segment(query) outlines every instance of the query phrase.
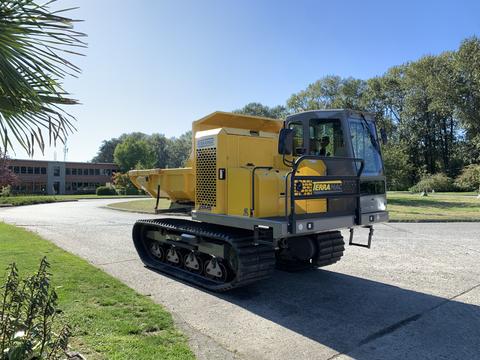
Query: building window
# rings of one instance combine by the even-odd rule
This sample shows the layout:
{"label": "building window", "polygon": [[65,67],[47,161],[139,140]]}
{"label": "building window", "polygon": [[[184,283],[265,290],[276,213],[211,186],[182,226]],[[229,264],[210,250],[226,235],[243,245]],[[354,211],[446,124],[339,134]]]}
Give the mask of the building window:
{"label": "building window", "polygon": [[18,166],[14,166],[13,170],[15,174],[21,173],[20,172],[20,168]]}
{"label": "building window", "polygon": [[41,174],[45,175],[47,172],[47,171],[46,167],[42,167],[41,170]]}
{"label": "building window", "polygon": [[58,166],[54,166],[53,171],[53,175],[56,176],[60,176],[60,167]]}
{"label": "building window", "polygon": [[84,168],[86,169],[83,169],[83,175],[88,175],[88,169]]}
{"label": "building window", "polygon": [[71,171],[72,175],[77,175],[77,169],[75,168],[74,167]]}
{"label": "building window", "polygon": [[34,173],[36,174],[40,174],[40,168],[39,167],[35,167],[34,169]]}
{"label": "building window", "polygon": [[66,168],[66,175],[71,175],[71,169],[70,168]]}
{"label": "building window", "polygon": [[27,171],[26,167],[21,167],[21,172],[22,174],[26,174],[27,172]]}
{"label": "building window", "polygon": [[111,173],[110,169],[105,169],[105,175],[110,176],[111,174]]}
{"label": "building window", "polygon": [[95,169],[95,175],[98,176],[100,175],[100,169]]}
{"label": "building window", "polygon": [[94,169],[89,169],[89,175],[92,176],[94,175]]}
{"label": "building window", "polygon": [[27,170],[28,174],[33,174],[33,167],[28,167]]}

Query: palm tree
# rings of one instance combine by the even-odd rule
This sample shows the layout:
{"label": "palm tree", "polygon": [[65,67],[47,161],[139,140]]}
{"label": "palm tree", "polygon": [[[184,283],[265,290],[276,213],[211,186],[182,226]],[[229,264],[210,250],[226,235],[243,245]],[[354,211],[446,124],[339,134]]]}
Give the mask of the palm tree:
{"label": "palm tree", "polygon": [[70,98],[68,93],[62,88],[61,81],[68,76],[75,76],[80,72],[79,68],[66,59],[69,54],[79,55],[75,49],[87,46],[81,39],[86,35],[73,29],[74,20],[63,16],[64,13],[75,8],[53,11],[52,7],[58,0],[51,0],[41,5],[32,0],[0,0],[0,144],[5,152],[13,147],[17,143],[32,156],[37,146],[43,153],[45,146],[44,134],[48,139],[48,144],[65,142],[67,136],[75,129],[73,124],[74,118],[63,109],[64,105],[78,104],[77,100]]}

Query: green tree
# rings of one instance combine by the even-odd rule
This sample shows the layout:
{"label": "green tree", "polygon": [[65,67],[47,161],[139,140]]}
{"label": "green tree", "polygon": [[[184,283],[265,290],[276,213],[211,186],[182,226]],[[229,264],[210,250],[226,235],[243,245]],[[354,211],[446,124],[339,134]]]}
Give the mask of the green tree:
{"label": "green tree", "polygon": [[279,119],[285,118],[287,116],[287,112],[285,107],[280,105],[273,107],[269,107],[260,103],[253,102],[246,105],[242,108],[233,111],[233,113],[257,116],[270,118]]}
{"label": "green tree", "polygon": [[114,162],[114,153],[116,146],[122,142],[123,141],[119,138],[113,138],[109,140],[104,140],[100,146],[96,156],[91,160],[92,162],[105,163],[109,163]]}
{"label": "green tree", "polygon": [[456,92],[456,101],[458,117],[466,131],[466,138],[469,143],[470,149],[470,156],[467,162],[480,161],[480,39],[475,36],[463,41],[458,50],[454,55],[454,63],[456,86],[451,90]]}
{"label": "green tree", "polygon": [[120,137],[116,138],[112,138],[109,140],[104,140],[100,146],[96,156],[90,161],[95,162],[100,162],[109,163],[114,162],[114,153],[116,146],[124,141],[128,138],[141,139],[145,140],[149,139],[149,136],[143,133],[139,132],[134,132],[130,133],[123,133]]}
{"label": "green tree", "polygon": [[306,89],[292,95],[287,101],[287,108],[294,113],[304,111],[318,109],[333,108],[333,105],[338,97],[342,81],[341,77],[332,75],[330,75],[322,78],[307,86]]}
{"label": "green tree", "polygon": [[32,156],[36,146],[43,152],[45,146],[44,133],[47,132],[49,143],[64,142],[70,132],[74,130],[71,116],[63,110],[63,105],[77,104],[77,100],[71,98],[61,84],[66,76],[80,72],[79,68],[66,58],[65,54],[75,54],[75,48],[86,46],[81,40],[84,35],[73,29],[74,20],[61,15],[65,12],[51,10],[50,6],[56,1],[48,1],[41,5],[32,0],[1,0],[0,5],[0,138],[4,151],[13,148],[13,139]]}
{"label": "green tree", "polygon": [[153,133],[148,139],[148,143],[149,142],[155,154],[156,159],[154,165],[155,168],[163,168],[167,167],[169,160],[169,156],[168,147],[170,143],[168,139],[162,134]]}
{"label": "green tree", "polygon": [[416,170],[410,160],[406,149],[404,145],[398,143],[396,144],[390,144],[382,148],[382,155],[383,155],[385,171],[387,179],[387,186],[388,190],[406,190],[413,185],[414,181],[412,174]]}
{"label": "green tree", "polygon": [[357,79],[351,77],[347,78],[342,78],[338,76],[329,75],[322,78],[307,86],[306,89],[292,95],[287,101],[287,107],[290,112],[296,112],[319,109],[336,108],[345,108],[357,110],[365,110],[363,102],[363,98],[364,94],[367,89],[367,82],[363,80]]}
{"label": "green tree", "polygon": [[168,154],[167,156],[168,158],[167,166],[170,168],[174,168],[181,167],[185,166],[185,161],[189,158],[191,150],[192,140],[192,133],[193,132],[189,131],[177,138],[173,138],[169,139],[167,148]]}
{"label": "green tree", "polygon": [[133,137],[129,137],[116,146],[114,153],[114,160],[122,172],[125,172],[134,169],[144,169],[153,168],[156,160],[155,154],[151,146],[147,140],[139,139]]}

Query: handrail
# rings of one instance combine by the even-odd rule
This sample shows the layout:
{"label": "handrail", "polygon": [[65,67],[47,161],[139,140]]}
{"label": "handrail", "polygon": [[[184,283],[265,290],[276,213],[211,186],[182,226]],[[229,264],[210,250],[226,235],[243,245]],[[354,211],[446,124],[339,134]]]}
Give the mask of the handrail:
{"label": "handrail", "polygon": [[252,170],[252,196],[251,203],[250,216],[254,216],[255,198],[255,171],[260,169],[269,170],[270,170],[274,167],[270,166],[255,166]]}
{"label": "handrail", "polygon": [[[291,233],[295,233],[296,229],[295,202],[296,199],[294,185],[295,187],[295,176],[299,166],[303,161],[308,160],[349,161],[353,163],[360,162],[360,168],[357,167],[357,175],[345,176],[323,175],[325,176],[300,176],[300,178],[316,178],[320,180],[323,179],[337,179],[354,180],[356,183],[356,194],[330,194],[318,195],[317,199],[322,198],[326,198],[355,197],[357,201],[356,214],[357,221],[360,221],[360,216],[361,212],[360,207],[360,178],[363,172],[365,163],[363,159],[358,158],[340,157],[331,157],[315,155],[303,155],[295,160],[291,171],[290,190],[290,214],[288,223]],[[285,194],[285,202],[287,202],[287,194]],[[288,175],[286,181],[288,180]]]}

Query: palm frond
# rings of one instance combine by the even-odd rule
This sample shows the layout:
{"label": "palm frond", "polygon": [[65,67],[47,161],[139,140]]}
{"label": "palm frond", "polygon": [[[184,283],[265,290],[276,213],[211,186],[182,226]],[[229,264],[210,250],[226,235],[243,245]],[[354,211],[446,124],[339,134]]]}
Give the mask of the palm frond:
{"label": "palm frond", "polygon": [[61,15],[76,8],[51,10],[51,5],[58,0],[51,0],[43,4],[38,4],[33,0],[1,0],[0,5],[0,141],[4,151],[13,149],[13,139],[32,156],[37,147],[43,152],[45,148],[44,133],[48,133],[48,144],[64,142],[69,134],[76,129],[73,124],[75,119],[64,110],[62,106],[78,104],[77,100],[70,97],[60,84],[68,76],[76,76],[81,70],[66,58],[71,55],[82,55],[75,49],[87,47],[83,39],[86,35],[73,29],[73,24],[78,21]]}

